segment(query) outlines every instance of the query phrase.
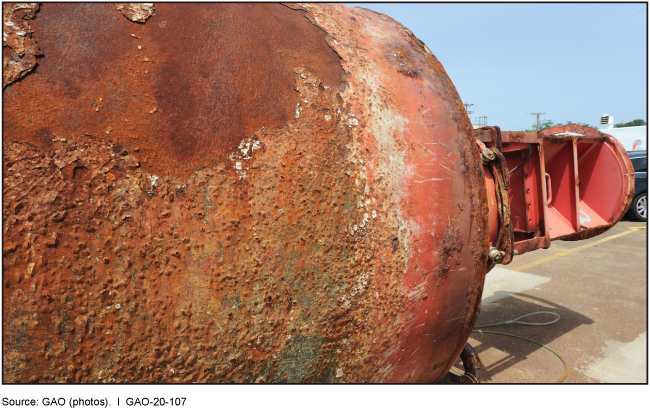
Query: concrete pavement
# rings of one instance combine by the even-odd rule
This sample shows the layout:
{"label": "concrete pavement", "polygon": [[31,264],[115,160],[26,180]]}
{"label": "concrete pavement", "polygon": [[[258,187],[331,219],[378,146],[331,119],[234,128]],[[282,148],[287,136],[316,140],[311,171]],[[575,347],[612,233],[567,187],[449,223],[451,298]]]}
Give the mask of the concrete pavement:
{"label": "concrete pavement", "polygon": [[[607,232],[588,240],[572,242],[554,241],[548,250],[539,250],[516,257],[511,264],[495,268],[487,275],[482,307],[477,326],[510,320],[525,314],[540,311],[551,311],[560,315],[561,320],[549,326],[531,326],[505,325],[484,329],[522,336],[547,345],[561,354],[569,365],[569,373],[565,383],[646,383],[647,376],[647,224],[625,218]],[[483,380],[498,383],[553,383],[564,375],[564,365],[553,353],[535,344],[507,336],[474,333],[469,341],[484,364]],[[529,318],[530,322],[546,322],[555,319],[553,315],[537,315]],[[462,370],[459,360],[455,368]]]}

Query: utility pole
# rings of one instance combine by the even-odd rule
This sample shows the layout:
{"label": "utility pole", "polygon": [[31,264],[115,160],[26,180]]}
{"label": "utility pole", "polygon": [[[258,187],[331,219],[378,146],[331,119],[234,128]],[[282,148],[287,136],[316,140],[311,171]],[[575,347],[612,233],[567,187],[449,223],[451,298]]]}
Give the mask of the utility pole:
{"label": "utility pole", "polygon": [[536,115],[537,117],[537,131],[541,130],[540,129],[540,124],[539,117],[540,115],[544,115],[546,113],[541,113],[537,112],[539,113],[532,113],[529,115]]}
{"label": "utility pole", "polygon": [[474,111],[468,111],[468,107],[470,107],[474,105],[475,104],[464,104],[466,111],[468,115],[474,113]]}

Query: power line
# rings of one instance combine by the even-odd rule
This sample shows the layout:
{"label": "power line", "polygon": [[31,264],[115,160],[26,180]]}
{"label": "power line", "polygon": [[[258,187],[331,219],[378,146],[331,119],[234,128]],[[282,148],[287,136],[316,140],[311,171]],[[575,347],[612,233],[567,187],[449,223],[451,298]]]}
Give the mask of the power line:
{"label": "power line", "polygon": [[544,115],[545,113],[538,112],[536,113],[532,113],[529,115],[536,115],[537,117],[537,131],[541,130],[540,129],[540,124],[539,117],[540,115]]}
{"label": "power line", "polygon": [[464,104],[466,111],[468,115],[474,113],[474,111],[468,111],[468,107],[475,105],[473,104],[466,104],[468,103]]}

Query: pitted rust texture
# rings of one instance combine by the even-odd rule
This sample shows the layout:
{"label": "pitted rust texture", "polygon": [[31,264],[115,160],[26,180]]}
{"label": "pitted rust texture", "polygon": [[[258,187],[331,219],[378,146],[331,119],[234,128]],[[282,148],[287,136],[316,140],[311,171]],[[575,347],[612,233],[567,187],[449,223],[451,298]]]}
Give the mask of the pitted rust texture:
{"label": "pitted rust texture", "polygon": [[[371,211],[364,202],[381,198],[381,191],[365,196],[360,158],[342,149],[357,132],[347,124],[349,108],[304,69],[295,74],[301,97],[300,117],[281,130],[260,130],[233,152],[233,160],[198,171],[182,186],[139,170],[138,154],[105,137],[56,139],[49,152],[23,143],[5,144],[4,264],[5,380],[9,382],[332,382],[342,373],[336,362],[347,356],[356,381],[372,378],[373,363],[366,362],[370,348],[390,348],[399,331],[393,319],[405,301],[399,290],[402,259],[388,240],[377,241],[373,237],[387,237],[390,229],[363,216]],[[377,344],[369,341],[361,351],[345,343],[362,329],[371,327]],[[374,289],[380,287],[383,295],[377,299]]]}
{"label": "pitted rust texture", "polygon": [[125,17],[134,22],[145,23],[148,18],[154,15],[155,9],[153,3],[115,3],[115,7],[122,12]]}
{"label": "pitted rust texture", "polygon": [[27,20],[34,19],[39,8],[38,3],[3,3],[3,88],[9,84],[27,75],[37,64],[36,56],[42,55],[31,28]]}
{"label": "pitted rust texture", "polygon": [[39,17],[33,24],[36,31],[43,34],[40,45],[44,53],[39,70],[19,87],[9,87],[5,93],[5,135],[41,146],[47,145],[54,135],[108,135],[131,151],[138,146],[143,170],[159,176],[187,177],[198,167],[220,163],[241,141],[263,127],[280,128],[296,116],[297,104],[294,75],[297,67],[307,69],[332,89],[342,85],[340,59],[327,45],[324,32],[304,18],[305,11],[295,11],[277,4],[185,4],[161,3],[156,5],[156,16],[145,24],[134,24],[120,15],[112,4],[48,3],[42,5]]}
{"label": "pitted rust texture", "polygon": [[[175,5],[165,3],[156,6],[156,18],[137,26],[103,5],[79,6],[90,22],[79,23],[55,6],[44,24],[57,29],[63,25],[88,44],[95,44],[94,34],[112,44],[103,50],[66,49],[48,34],[48,70],[44,65],[28,80],[7,88],[5,115],[3,228],[7,245],[4,249],[4,380],[8,382],[433,382],[443,378],[463,348],[477,318],[485,273],[488,238],[484,179],[471,128],[455,88],[434,56],[393,20],[371,11],[332,4],[299,6],[309,14],[274,5]],[[204,49],[221,51],[205,60],[194,57]],[[97,25],[91,36],[74,25]],[[290,40],[283,49],[273,45],[285,35]],[[445,275],[436,274],[439,263],[448,263]],[[164,27],[173,27],[179,36],[165,36]],[[213,84],[215,93],[202,93],[205,84]],[[110,55],[111,64],[93,62]],[[390,59],[389,51],[398,51],[402,57]],[[153,81],[144,76],[159,69]],[[44,90],[55,91],[60,104]],[[104,33],[120,34],[115,41]]]}

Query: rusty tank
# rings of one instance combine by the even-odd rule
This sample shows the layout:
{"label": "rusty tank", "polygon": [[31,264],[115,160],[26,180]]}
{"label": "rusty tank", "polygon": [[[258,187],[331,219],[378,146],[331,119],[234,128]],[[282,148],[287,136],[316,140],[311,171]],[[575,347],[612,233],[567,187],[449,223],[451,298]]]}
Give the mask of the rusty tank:
{"label": "rusty tank", "polygon": [[[603,232],[622,217],[634,190],[628,158],[614,139],[594,130],[562,129],[547,133],[506,133],[495,127],[474,131],[455,87],[432,52],[405,27],[384,14],[337,4],[3,3],[3,382],[219,383],[224,382],[437,382],[444,378],[463,349],[478,317],[485,274],[496,263],[508,263],[513,255],[549,246],[552,239],[580,239]],[[602,212],[578,177],[579,159],[605,157],[621,188]],[[579,216],[588,204],[603,216],[588,225]],[[510,175],[517,162],[525,166]]]}

